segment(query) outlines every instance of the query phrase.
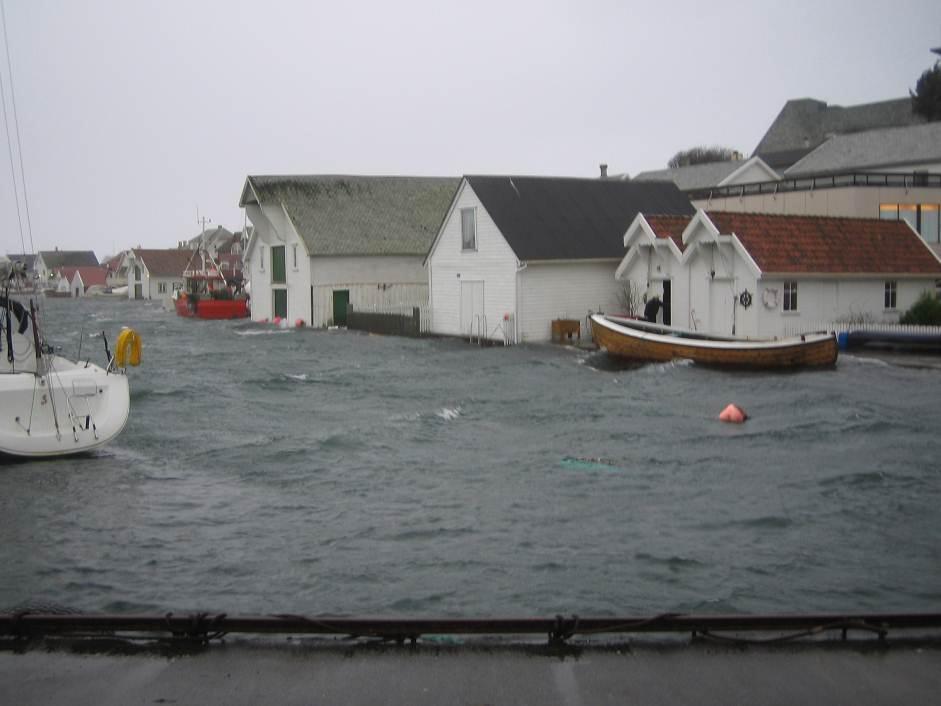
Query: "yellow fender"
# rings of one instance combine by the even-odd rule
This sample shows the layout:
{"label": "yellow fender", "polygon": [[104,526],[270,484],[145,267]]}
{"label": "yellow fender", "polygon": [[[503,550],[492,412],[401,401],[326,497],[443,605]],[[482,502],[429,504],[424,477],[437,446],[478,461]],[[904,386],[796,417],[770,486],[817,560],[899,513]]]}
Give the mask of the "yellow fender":
{"label": "yellow fender", "polygon": [[124,368],[128,365],[137,366],[141,363],[141,352],[142,344],[140,335],[133,329],[124,327],[118,336],[116,344],[115,355],[115,364],[119,367]]}

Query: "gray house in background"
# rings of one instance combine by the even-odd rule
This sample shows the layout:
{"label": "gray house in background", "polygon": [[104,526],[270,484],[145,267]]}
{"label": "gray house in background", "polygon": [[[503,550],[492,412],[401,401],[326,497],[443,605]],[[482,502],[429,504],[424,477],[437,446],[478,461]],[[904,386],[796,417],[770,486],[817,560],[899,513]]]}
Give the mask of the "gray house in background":
{"label": "gray house in background", "polygon": [[40,283],[47,285],[54,276],[54,271],[59,268],[97,267],[100,263],[93,251],[67,251],[56,249],[52,251],[40,251],[37,256],[34,265]]}
{"label": "gray house in background", "polygon": [[298,176],[248,176],[239,203],[254,226],[243,256],[245,272],[250,282],[252,320],[262,321],[278,318],[304,322],[312,326],[345,325],[348,305],[366,311],[400,311],[428,305],[428,278],[423,262],[460,180],[453,178],[388,176],[302,175]]}
{"label": "gray house in background", "polygon": [[783,171],[800,160],[832,136],[892,127],[901,127],[924,123],[923,119],[913,113],[910,97],[844,107],[809,98],[788,100],[757,146],[753,154],[759,157],[773,169]]}

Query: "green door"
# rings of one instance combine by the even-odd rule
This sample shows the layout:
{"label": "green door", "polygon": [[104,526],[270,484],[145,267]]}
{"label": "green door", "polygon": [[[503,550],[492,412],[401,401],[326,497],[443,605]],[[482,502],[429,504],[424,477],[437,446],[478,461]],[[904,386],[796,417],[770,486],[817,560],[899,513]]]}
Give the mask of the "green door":
{"label": "green door", "polygon": [[334,325],[339,326],[347,326],[347,313],[349,301],[349,290],[333,290],[333,315]]}
{"label": "green door", "polygon": [[284,289],[273,289],[273,311],[275,317],[279,317],[283,319],[287,317],[287,291]]}

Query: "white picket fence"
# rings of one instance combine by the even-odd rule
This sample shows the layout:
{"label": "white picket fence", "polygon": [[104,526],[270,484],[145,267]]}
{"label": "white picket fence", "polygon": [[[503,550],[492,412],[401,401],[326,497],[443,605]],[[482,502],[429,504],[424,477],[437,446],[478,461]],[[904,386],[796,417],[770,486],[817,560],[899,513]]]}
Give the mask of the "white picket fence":
{"label": "white picket fence", "polygon": [[785,328],[785,335],[790,336],[819,331],[842,333],[847,332],[869,332],[926,335],[941,335],[941,326],[928,326],[881,323],[827,322],[819,321],[817,322],[796,322]]}

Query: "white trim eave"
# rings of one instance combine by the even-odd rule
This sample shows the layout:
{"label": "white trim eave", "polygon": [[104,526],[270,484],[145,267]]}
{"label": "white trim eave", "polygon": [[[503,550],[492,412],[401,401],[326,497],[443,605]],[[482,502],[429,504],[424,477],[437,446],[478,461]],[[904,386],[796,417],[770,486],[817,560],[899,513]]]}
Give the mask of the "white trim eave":
{"label": "white trim eave", "polygon": [[[255,190],[251,175],[248,175],[246,179],[240,198],[239,205],[240,208],[244,208],[248,204],[254,203],[260,205],[260,201]],[[252,200],[247,200],[246,195],[250,191]]]}
{"label": "white trim eave", "polygon": [[636,245],[631,247],[622,259],[615,272],[615,280],[622,280],[624,274],[630,267],[637,258],[639,254],[640,245]]}
{"label": "white trim eave", "polygon": [[738,176],[751,167],[755,166],[762,170],[768,178],[767,181],[780,181],[782,177],[758,156],[753,156],[743,162],[741,166],[737,168],[718,183],[716,186],[719,187],[730,185],[734,183]]}
{"label": "white trim eave", "polygon": [[760,279],[765,280],[817,280],[822,279],[845,280],[934,280],[941,279],[941,270],[936,273],[865,273],[799,272],[769,272],[761,274]]}
{"label": "white trim eave", "polygon": [[258,234],[258,228],[253,227],[252,232],[242,257],[243,262],[249,262],[256,243],[259,237]]}
{"label": "white trim eave", "polygon": [[717,238],[720,234],[718,229],[713,223],[704,209],[697,208],[696,213],[687,225],[682,234],[681,239],[685,247],[689,245],[697,226],[702,225],[712,238]]}
{"label": "white trim eave", "polygon": [[469,186],[466,176],[462,176],[454,195],[453,195],[447,211],[439,226],[438,231],[422,263],[423,267],[426,266],[428,261],[434,253],[443,234],[444,230],[450,219],[458,201],[463,192],[465,186]]}
{"label": "white trim eave", "polygon": [[643,213],[638,212],[625,232],[623,239],[623,244],[626,249],[629,249],[632,244],[635,230],[640,228],[640,232],[653,233]]}
{"label": "white trim eave", "polygon": [[756,278],[760,279],[762,275],[762,271],[745,247],[734,233],[729,236],[722,236],[728,238],[735,250],[743,260]]}

